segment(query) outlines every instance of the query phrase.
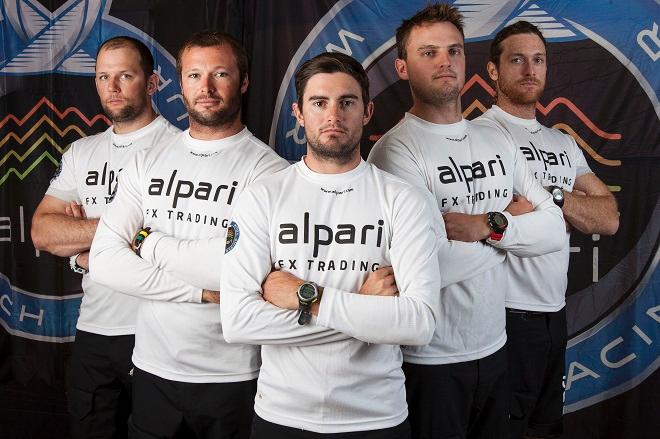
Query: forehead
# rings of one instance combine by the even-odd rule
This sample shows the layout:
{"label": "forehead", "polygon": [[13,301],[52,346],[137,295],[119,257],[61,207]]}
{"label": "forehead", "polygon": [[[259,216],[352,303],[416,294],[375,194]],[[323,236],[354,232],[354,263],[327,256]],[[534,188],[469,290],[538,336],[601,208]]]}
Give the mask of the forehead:
{"label": "forehead", "polygon": [[459,30],[451,22],[439,22],[437,23],[427,23],[415,26],[412,28],[408,38],[407,47],[410,49],[415,50],[417,47],[429,45],[442,45],[463,44],[463,38]]}
{"label": "forehead", "polygon": [[214,67],[221,66],[228,68],[237,68],[237,60],[231,48],[228,44],[204,47],[194,46],[186,48],[183,53],[181,59],[181,64],[182,70],[201,68],[212,66]]}
{"label": "forehead", "polygon": [[536,34],[530,33],[523,34],[518,34],[508,37],[502,41],[501,45],[503,54],[516,53],[545,54],[546,50],[542,40]]}
{"label": "forehead", "polygon": [[317,96],[321,96],[331,98],[349,94],[354,95],[361,99],[361,87],[357,80],[347,73],[339,72],[333,73],[318,73],[310,77],[305,87],[304,93],[304,97]]}
{"label": "forehead", "polygon": [[141,60],[139,52],[133,47],[129,45],[107,48],[103,48],[98,54],[96,62],[96,71],[115,68],[128,69],[139,69]]}

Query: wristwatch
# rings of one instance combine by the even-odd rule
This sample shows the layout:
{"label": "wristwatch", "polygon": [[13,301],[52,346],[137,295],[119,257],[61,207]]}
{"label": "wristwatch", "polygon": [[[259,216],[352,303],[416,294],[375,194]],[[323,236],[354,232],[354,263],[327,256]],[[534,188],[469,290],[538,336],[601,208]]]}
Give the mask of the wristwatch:
{"label": "wristwatch", "polygon": [[311,319],[311,304],[319,300],[320,296],[317,285],[312,282],[306,282],[298,287],[297,293],[299,304],[300,316],[299,314],[298,324],[303,325],[308,324]]}
{"label": "wristwatch", "polygon": [[88,273],[88,270],[82,267],[77,264],[77,259],[80,254],[75,254],[69,258],[70,263],[70,267],[72,271],[78,274],[82,274],[83,275]]}
{"label": "wristwatch", "polygon": [[138,231],[135,236],[133,242],[133,247],[135,248],[135,252],[138,256],[142,256],[140,254],[140,249],[144,241],[149,235],[151,233],[151,229],[149,226]]}
{"label": "wristwatch", "polygon": [[564,203],[564,193],[562,188],[557,186],[550,186],[548,189],[550,193],[552,196],[553,202],[560,208],[562,208]]}
{"label": "wristwatch", "polygon": [[487,219],[488,225],[492,232],[488,238],[495,241],[500,241],[502,238],[508,226],[508,222],[507,218],[503,213],[499,212],[487,212]]}

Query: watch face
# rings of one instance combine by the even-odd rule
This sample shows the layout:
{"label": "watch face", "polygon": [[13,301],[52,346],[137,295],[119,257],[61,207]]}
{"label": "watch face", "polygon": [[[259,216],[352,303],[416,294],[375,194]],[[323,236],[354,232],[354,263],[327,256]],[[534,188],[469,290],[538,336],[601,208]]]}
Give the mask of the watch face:
{"label": "watch face", "polygon": [[316,289],[313,285],[309,283],[304,283],[299,289],[298,294],[300,298],[301,299],[305,301],[310,301],[316,298],[317,294],[317,290]]}
{"label": "watch face", "polygon": [[561,189],[559,188],[554,188],[552,191],[552,195],[554,200],[559,202],[563,200],[563,193]]}
{"label": "watch face", "polygon": [[505,216],[498,212],[493,215],[492,216],[492,220],[495,225],[499,228],[507,227],[508,223],[508,222]]}

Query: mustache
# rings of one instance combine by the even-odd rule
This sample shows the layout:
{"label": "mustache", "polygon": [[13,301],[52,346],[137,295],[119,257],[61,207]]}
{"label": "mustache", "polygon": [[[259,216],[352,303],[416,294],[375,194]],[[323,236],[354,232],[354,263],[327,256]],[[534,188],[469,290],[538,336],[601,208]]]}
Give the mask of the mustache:
{"label": "mustache", "polygon": [[205,95],[200,95],[195,98],[195,102],[199,101],[200,100],[215,100],[220,102],[224,102],[223,101],[222,97],[212,94],[203,94]]}
{"label": "mustache", "polygon": [[449,76],[455,78],[457,77],[457,74],[451,69],[447,68],[434,73],[432,76],[432,79],[440,79],[438,78]]}
{"label": "mustache", "polygon": [[319,131],[322,133],[329,130],[337,130],[342,132],[345,133],[348,131],[347,128],[340,124],[335,123],[335,124],[330,125],[322,126]]}

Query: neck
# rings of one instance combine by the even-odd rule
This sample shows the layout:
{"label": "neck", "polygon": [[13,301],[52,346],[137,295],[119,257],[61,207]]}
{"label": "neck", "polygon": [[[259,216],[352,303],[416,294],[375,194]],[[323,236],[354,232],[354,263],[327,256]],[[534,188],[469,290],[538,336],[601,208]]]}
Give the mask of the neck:
{"label": "neck", "polygon": [[127,134],[140,129],[148,125],[158,116],[150,106],[149,111],[145,111],[144,113],[133,119],[129,121],[117,122],[113,120],[113,129],[114,133],[119,134]]}
{"label": "neck", "polygon": [[349,160],[345,162],[332,158],[321,157],[317,155],[308,147],[307,150],[307,154],[303,159],[308,168],[317,173],[324,174],[341,174],[355,169],[361,163],[360,148],[356,148]]}
{"label": "neck", "polygon": [[536,103],[526,104],[517,104],[513,102],[498,92],[498,96],[503,96],[497,98],[496,105],[506,112],[514,116],[525,119],[535,119],[536,107]]}
{"label": "neck", "polygon": [[460,97],[455,100],[440,105],[428,104],[414,99],[414,103],[409,112],[418,117],[429,122],[439,124],[449,124],[456,123],[462,120]]}
{"label": "neck", "polygon": [[192,138],[200,140],[220,140],[234,135],[240,132],[244,127],[239,116],[232,121],[221,126],[207,126],[199,123],[192,119],[190,119],[190,126],[189,133]]}

